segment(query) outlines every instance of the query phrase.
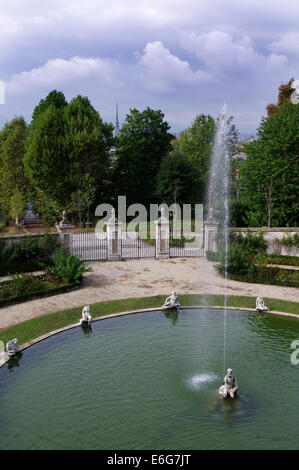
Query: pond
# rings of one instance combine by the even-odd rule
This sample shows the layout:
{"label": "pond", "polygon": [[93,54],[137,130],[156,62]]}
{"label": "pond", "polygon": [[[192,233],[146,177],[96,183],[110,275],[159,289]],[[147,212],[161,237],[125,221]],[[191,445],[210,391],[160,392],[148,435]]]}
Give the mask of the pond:
{"label": "pond", "polygon": [[159,311],[141,313],[94,322],[91,333],[84,332],[80,327],[58,334],[27,349],[19,360],[13,360],[0,369],[0,449],[7,449],[190,449],[299,449],[298,429],[299,415],[299,367],[291,363],[291,342],[299,337],[299,320],[241,311],[227,311],[227,336],[226,367],[231,367],[236,375],[240,390],[237,400],[224,400],[216,393],[223,380],[223,311],[210,309],[185,309],[176,318]]}

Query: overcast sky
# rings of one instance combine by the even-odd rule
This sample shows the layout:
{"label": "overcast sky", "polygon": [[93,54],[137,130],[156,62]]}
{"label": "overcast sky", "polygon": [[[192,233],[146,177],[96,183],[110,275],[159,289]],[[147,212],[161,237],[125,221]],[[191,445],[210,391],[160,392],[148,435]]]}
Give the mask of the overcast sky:
{"label": "overcast sky", "polygon": [[215,117],[225,101],[241,134],[254,134],[267,105],[276,101],[278,86],[292,77],[299,78],[299,0],[54,0],[0,0],[0,42],[0,80],[5,81],[6,103],[0,105],[0,126],[17,115],[23,115],[29,123],[35,105],[53,89],[62,90],[68,100],[79,94],[88,96],[105,121],[115,121],[115,103],[119,104],[120,122],[124,120],[130,108],[136,107],[141,110],[148,106],[163,111],[175,133],[189,126],[197,113],[210,113]]}

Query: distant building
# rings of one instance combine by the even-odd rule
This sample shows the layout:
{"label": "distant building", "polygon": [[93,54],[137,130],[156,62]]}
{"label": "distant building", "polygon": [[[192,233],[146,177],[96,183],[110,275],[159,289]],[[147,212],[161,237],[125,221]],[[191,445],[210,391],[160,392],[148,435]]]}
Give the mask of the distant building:
{"label": "distant building", "polygon": [[118,137],[120,129],[119,125],[118,112],[118,104],[116,104],[116,113],[115,128],[114,127],[113,135],[114,137]]}

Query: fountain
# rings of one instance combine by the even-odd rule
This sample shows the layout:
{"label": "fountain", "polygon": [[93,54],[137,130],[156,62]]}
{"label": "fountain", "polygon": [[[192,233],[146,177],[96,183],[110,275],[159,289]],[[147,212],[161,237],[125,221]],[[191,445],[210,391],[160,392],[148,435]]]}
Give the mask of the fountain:
{"label": "fountain", "polygon": [[[226,339],[227,317],[227,272],[228,260],[230,215],[229,213],[230,171],[229,133],[229,120],[226,111],[226,105],[224,105],[222,110],[219,115],[217,122],[216,133],[214,142],[211,162],[208,192],[209,216],[208,220],[212,220],[215,216],[220,225],[220,229],[224,234],[225,277],[226,285],[224,299],[224,335],[223,358],[223,374],[226,367]],[[235,394],[225,393],[221,386],[219,392],[223,397],[230,396],[235,398]]]}

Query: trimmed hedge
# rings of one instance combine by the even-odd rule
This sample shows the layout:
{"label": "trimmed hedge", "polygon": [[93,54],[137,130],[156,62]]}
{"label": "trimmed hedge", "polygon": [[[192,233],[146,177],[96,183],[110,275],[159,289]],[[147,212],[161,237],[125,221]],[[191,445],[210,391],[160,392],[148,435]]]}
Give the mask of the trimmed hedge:
{"label": "trimmed hedge", "polygon": [[77,283],[63,284],[60,286],[56,286],[52,288],[48,288],[44,290],[38,290],[27,293],[22,295],[14,296],[9,297],[4,299],[0,299],[0,308],[6,306],[17,303],[19,303],[38,298],[50,296],[64,293],[75,289],[80,287],[81,283],[75,282]]}
{"label": "trimmed hedge", "polygon": [[233,274],[229,273],[228,276],[231,279],[243,282],[258,283],[263,284],[278,285],[292,287],[299,287],[299,271],[297,270],[286,269],[275,267],[256,267],[254,277],[247,273],[243,275],[241,274]]}
{"label": "trimmed hedge", "polygon": [[269,264],[276,264],[292,266],[299,266],[299,257],[275,254],[271,254],[267,255],[261,255],[260,259],[265,262]]}
{"label": "trimmed hedge", "polygon": [[43,265],[42,267],[41,264],[46,265],[51,265],[52,263],[51,258],[47,258],[39,261],[30,261],[22,263],[14,263],[0,264],[0,276],[4,276],[17,273],[25,273],[44,270],[43,269]]}

